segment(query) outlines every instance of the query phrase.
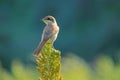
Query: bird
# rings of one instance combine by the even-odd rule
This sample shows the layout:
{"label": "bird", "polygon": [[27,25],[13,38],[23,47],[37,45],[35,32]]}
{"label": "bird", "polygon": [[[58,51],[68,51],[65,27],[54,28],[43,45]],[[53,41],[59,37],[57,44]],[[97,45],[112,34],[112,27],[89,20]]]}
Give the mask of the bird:
{"label": "bird", "polygon": [[59,32],[59,26],[57,24],[56,19],[52,16],[49,15],[45,17],[41,20],[46,24],[46,25],[43,31],[42,35],[41,40],[38,46],[34,52],[35,57],[36,56],[40,56],[38,55],[40,54],[42,49],[47,41],[48,41],[53,45],[55,40],[56,40],[57,37]]}

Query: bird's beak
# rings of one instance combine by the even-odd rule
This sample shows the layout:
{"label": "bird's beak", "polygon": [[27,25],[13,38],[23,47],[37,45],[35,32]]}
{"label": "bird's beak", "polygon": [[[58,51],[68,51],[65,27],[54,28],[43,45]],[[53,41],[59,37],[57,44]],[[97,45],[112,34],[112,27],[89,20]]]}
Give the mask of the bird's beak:
{"label": "bird's beak", "polygon": [[40,21],[43,21],[44,23],[44,18]]}
{"label": "bird's beak", "polygon": [[42,21],[45,23],[45,21],[43,17]]}
{"label": "bird's beak", "polygon": [[46,21],[43,17],[42,21],[46,24],[48,23]]}

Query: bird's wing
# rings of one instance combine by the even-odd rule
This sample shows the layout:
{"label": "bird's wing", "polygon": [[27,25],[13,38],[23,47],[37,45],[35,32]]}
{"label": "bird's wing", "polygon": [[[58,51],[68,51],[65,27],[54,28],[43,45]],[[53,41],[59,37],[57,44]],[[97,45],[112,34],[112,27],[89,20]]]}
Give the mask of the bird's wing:
{"label": "bird's wing", "polygon": [[41,41],[37,48],[34,52],[34,55],[37,56],[38,56],[46,42],[47,42],[47,40],[43,40],[42,43]]}
{"label": "bird's wing", "polygon": [[59,32],[59,27],[58,29],[55,25],[54,27],[46,27],[45,31],[44,32],[43,39],[48,39],[54,35]]}

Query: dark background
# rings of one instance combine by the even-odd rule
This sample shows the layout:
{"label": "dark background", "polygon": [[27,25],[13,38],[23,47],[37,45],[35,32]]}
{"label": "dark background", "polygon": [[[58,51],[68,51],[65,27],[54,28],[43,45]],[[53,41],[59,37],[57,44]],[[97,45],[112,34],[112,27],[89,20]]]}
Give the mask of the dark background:
{"label": "dark background", "polygon": [[12,60],[16,59],[20,59],[22,61],[27,63],[31,62],[34,49],[36,48],[41,38],[41,34],[43,29],[45,25],[41,20],[44,16],[51,15],[55,17],[60,27],[60,32],[56,41],[54,45],[56,49],[58,49],[62,52],[62,56],[64,56],[69,53],[73,53],[83,58],[87,61],[91,61],[99,56],[99,55],[104,54],[111,56],[116,63],[120,57],[119,50],[120,52],[120,0],[58,0],[60,1],[54,0],[0,0],[0,60],[2,63],[4,67],[6,67],[10,66]]}

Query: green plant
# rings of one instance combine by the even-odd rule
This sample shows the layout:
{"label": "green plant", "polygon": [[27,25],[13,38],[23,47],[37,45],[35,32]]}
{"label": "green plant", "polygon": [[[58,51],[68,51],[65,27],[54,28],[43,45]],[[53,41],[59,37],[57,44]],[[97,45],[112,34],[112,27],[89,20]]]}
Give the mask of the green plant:
{"label": "green plant", "polygon": [[[62,58],[62,76],[64,79],[65,80],[120,80],[120,63],[117,63],[115,64],[112,59],[108,56],[103,55],[98,58],[94,61],[95,62],[91,64],[92,65],[92,69],[90,65],[90,64],[88,64],[85,60],[73,54],[68,54],[68,56]],[[14,60],[12,63],[11,68],[11,72],[9,72],[6,70],[5,69],[2,65],[2,63],[0,63],[0,80],[37,80],[39,75],[38,71],[37,70],[34,65],[27,65],[27,66],[22,63],[22,62],[18,60]],[[41,76],[39,77],[44,80]],[[61,75],[60,73],[59,75]],[[38,67],[39,69],[39,66]]]}
{"label": "green plant", "polygon": [[39,56],[38,57],[36,62],[38,66],[37,67],[38,70],[40,74],[40,78],[38,79],[43,80],[62,80],[61,73],[61,62],[60,64],[61,59],[61,55],[60,51],[57,50],[53,48],[53,45],[51,43],[47,42],[43,48]]}

